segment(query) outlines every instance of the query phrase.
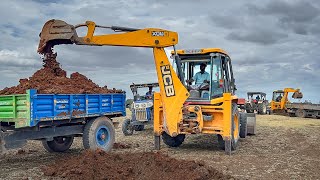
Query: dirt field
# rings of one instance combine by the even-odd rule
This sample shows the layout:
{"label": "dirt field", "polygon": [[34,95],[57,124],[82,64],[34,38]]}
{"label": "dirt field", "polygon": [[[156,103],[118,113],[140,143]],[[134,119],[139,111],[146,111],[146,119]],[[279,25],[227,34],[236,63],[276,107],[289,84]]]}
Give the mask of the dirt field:
{"label": "dirt field", "polygon": [[[298,118],[273,115],[266,115],[264,116],[257,116],[257,134],[241,140],[237,150],[230,156],[224,154],[217,146],[217,137],[208,135],[198,135],[188,136],[182,146],[178,148],[168,148],[163,143],[160,152],[174,158],[180,159],[200,161],[226,175],[230,175],[239,179],[316,179],[320,177],[320,120],[307,118],[303,119]],[[51,177],[45,176],[41,168],[45,166],[74,155],[79,155],[83,150],[81,139],[77,138],[72,147],[67,153],[57,154],[51,154],[46,152],[42,147],[41,143],[36,141],[29,142],[27,146],[20,150],[9,151],[4,155],[0,155],[0,179],[51,179]],[[112,153],[128,153],[127,156],[131,155],[127,152],[133,152],[137,153],[153,151],[153,135],[151,126],[147,126],[145,131],[141,132],[135,132],[133,136],[127,137],[122,134],[120,126],[117,130],[117,137],[116,139],[118,148],[114,149]],[[116,120],[122,122],[123,117]],[[137,160],[136,164],[140,163]]]}

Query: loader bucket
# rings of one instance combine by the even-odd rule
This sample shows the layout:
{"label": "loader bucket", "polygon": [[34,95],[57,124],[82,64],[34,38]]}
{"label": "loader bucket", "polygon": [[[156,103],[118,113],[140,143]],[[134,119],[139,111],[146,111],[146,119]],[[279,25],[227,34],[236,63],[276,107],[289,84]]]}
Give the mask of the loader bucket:
{"label": "loader bucket", "polygon": [[75,39],[79,38],[78,37],[76,32],[74,26],[70,25],[63,21],[59,20],[52,19],[52,20],[47,21],[43,27],[41,32],[39,36],[40,36],[40,40],[38,48],[38,53],[43,54],[47,52],[51,51],[51,49],[54,45],[63,44],[73,44]]}
{"label": "loader bucket", "polygon": [[303,98],[303,94],[300,92],[294,92],[292,96],[292,98],[296,99],[300,99]]}

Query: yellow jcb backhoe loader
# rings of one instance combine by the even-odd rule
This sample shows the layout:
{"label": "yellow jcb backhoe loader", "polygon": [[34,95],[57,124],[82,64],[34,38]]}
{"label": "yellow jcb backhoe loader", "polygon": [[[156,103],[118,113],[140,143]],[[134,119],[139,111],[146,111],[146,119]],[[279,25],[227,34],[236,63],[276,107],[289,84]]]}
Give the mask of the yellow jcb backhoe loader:
{"label": "yellow jcb backhoe loader", "polygon": [[[234,94],[235,89],[235,83],[230,58],[225,51],[218,49],[182,50],[174,53],[174,63],[176,67],[177,74],[166,55],[164,48],[171,46],[175,47],[178,42],[178,33],[166,30],[153,28],[140,29],[112,26],[101,26],[89,21],[83,24],[72,26],[61,20],[49,20],[44,26],[40,35],[40,40],[38,52],[43,54],[50,51],[54,45],[63,44],[89,45],[92,46],[117,46],[140,47],[147,47],[153,49],[154,59],[160,90],[160,92],[154,95],[154,122],[155,144],[156,149],[160,148],[160,135],[168,146],[179,146],[184,140],[186,134],[195,134],[200,133],[213,134],[217,134],[220,146],[225,149],[226,153],[230,154],[232,150],[236,149],[240,136],[245,137],[247,133],[246,129],[247,127],[245,114],[239,114],[237,107],[237,98]],[[200,63],[206,63],[210,72],[210,77],[206,86],[192,88],[191,85],[185,83],[186,78],[190,78],[195,72]],[[94,34],[96,27],[110,29],[116,32],[122,32],[122,33],[99,35]],[[75,29],[82,26],[86,26],[88,30],[86,36],[79,38]],[[240,126],[240,121],[244,123]]]}
{"label": "yellow jcb backhoe loader", "polygon": [[271,113],[275,113],[282,114],[287,113],[286,110],[286,105],[289,101],[288,102],[288,97],[289,93],[293,93],[292,98],[296,99],[300,99],[304,96],[303,95],[300,91],[300,89],[286,88],[283,90],[279,90],[273,91],[273,97],[271,103]]}

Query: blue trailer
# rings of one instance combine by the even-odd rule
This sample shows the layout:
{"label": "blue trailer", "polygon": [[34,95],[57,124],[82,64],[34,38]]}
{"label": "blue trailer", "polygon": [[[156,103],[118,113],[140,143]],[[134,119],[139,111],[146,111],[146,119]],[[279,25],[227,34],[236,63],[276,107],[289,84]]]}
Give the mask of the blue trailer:
{"label": "blue trailer", "polygon": [[103,94],[37,94],[36,90],[32,89],[25,94],[8,95],[0,96],[0,152],[10,149],[21,147],[29,140],[41,140],[44,148],[50,152],[62,152],[68,150],[72,144],[74,137],[80,136],[83,140],[84,149],[102,149],[106,151],[111,151],[115,138],[115,125],[118,124],[111,119],[115,117],[126,116],[126,112],[125,101],[126,97],[125,93]]}

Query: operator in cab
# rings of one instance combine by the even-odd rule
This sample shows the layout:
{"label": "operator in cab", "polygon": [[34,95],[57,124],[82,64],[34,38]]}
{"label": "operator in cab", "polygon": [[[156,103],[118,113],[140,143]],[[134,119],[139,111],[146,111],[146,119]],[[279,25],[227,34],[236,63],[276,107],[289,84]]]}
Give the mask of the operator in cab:
{"label": "operator in cab", "polygon": [[276,98],[276,102],[280,102],[282,98],[281,94]]}
{"label": "operator in cab", "polygon": [[195,85],[200,85],[204,83],[209,83],[210,81],[210,75],[209,73],[205,71],[205,69],[207,65],[205,63],[201,63],[200,66],[200,71],[195,74],[190,80],[186,80],[187,83],[191,83],[195,81]]}

